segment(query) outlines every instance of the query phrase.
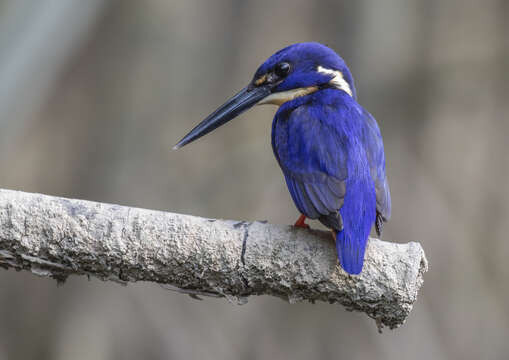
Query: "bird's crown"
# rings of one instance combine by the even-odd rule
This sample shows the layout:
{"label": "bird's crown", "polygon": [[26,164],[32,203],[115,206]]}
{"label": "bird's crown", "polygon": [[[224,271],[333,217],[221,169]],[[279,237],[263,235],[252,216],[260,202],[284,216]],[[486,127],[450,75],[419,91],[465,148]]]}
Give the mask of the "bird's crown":
{"label": "bird's crown", "polygon": [[308,42],[304,43],[297,43],[286,47],[278,51],[267,59],[257,70],[253,78],[252,86],[260,86],[269,83],[273,84],[273,93],[275,93],[298,89],[306,89],[312,87],[333,86],[346,92],[353,97],[355,97],[355,90],[352,76],[345,62],[338,54],[328,47],[316,42]]}

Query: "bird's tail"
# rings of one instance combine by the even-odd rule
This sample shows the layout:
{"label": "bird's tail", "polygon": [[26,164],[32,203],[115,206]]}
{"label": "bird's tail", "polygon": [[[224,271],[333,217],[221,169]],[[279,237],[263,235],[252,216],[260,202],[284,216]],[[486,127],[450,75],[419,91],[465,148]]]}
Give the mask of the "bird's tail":
{"label": "bird's tail", "polygon": [[340,211],[343,221],[343,229],[339,231],[335,230],[336,240],[336,245],[338,258],[343,269],[350,274],[358,274],[362,271],[364,259],[364,255],[368,238],[376,216],[376,202],[374,184],[369,179],[365,181],[357,181],[347,182],[346,186],[348,190],[345,197],[343,206]]}

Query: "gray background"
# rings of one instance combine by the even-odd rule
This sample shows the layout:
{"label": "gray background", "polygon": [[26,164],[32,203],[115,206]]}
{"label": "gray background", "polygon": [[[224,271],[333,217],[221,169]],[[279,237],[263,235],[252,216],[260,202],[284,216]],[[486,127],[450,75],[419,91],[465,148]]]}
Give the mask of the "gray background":
{"label": "gray background", "polygon": [[298,217],[270,147],[270,126],[275,107],[258,107],[200,141],[177,152],[169,150],[182,135],[229,96],[249,82],[257,66],[280,47],[296,42],[316,40],[333,47],[346,59],[354,75],[361,104],[377,117],[384,137],[393,202],[393,215],[383,237],[398,242],[421,241],[431,264],[418,302],[404,327],[378,335],[374,322],[361,314],[345,312],[341,307],[324,304],[289,304],[273,298],[254,298],[242,308],[214,298],[199,302],[148,283],[126,286],[74,277],[58,289],[55,282],[27,274],[0,270],[0,359],[343,359],[504,359],[509,351],[509,268],[506,264],[509,244],[505,237],[509,215],[508,104],[509,62],[509,2],[505,0],[466,1],[462,0],[280,1],[276,0],[216,1],[108,1],[92,0],[0,1],[0,187],[213,217],[291,223]]}

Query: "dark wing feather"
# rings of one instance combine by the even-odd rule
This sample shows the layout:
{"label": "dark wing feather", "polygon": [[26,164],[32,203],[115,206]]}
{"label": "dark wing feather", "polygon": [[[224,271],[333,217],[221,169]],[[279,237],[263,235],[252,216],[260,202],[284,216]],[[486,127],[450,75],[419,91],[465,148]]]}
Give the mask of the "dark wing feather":
{"label": "dark wing feather", "polygon": [[[314,177],[308,178],[300,176],[297,174],[285,171],[285,177],[290,193],[300,212],[310,218],[315,219],[337,213],[342,206],[345,192],[345,187],[342,181],[319,181]],[[335,185],[329,187],[329,183]]]}

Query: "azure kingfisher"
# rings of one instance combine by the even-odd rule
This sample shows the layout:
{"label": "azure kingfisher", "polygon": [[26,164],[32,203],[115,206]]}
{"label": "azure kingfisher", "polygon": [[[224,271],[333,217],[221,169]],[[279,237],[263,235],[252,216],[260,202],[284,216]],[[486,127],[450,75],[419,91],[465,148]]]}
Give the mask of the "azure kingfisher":
{"label": "azure kingfisher", "polygon": [[294,44],[280,50],[267,59],[257,70],[249,84],[190,131],[174,148],[177,149],[201,137],[236,117],[254,105],[261,104],[273,104],[278,106],[272,125],[272,146],[274,154],[282,170],[290,194],[301,215],[295,226],[308,227],[304,222],[305,218],[316,219],[332,230],[336,243],[337,255],[342,268],[350,274],[359,274],[362,270],[366,246],[373,224],[379,236],[384,223],[390,218],[391,206],[389,186],[385,171],[385,160],[382,137],[376,121],[373,116],[358,104],[352,75],[343,59],[330,48],[315,42]]}

